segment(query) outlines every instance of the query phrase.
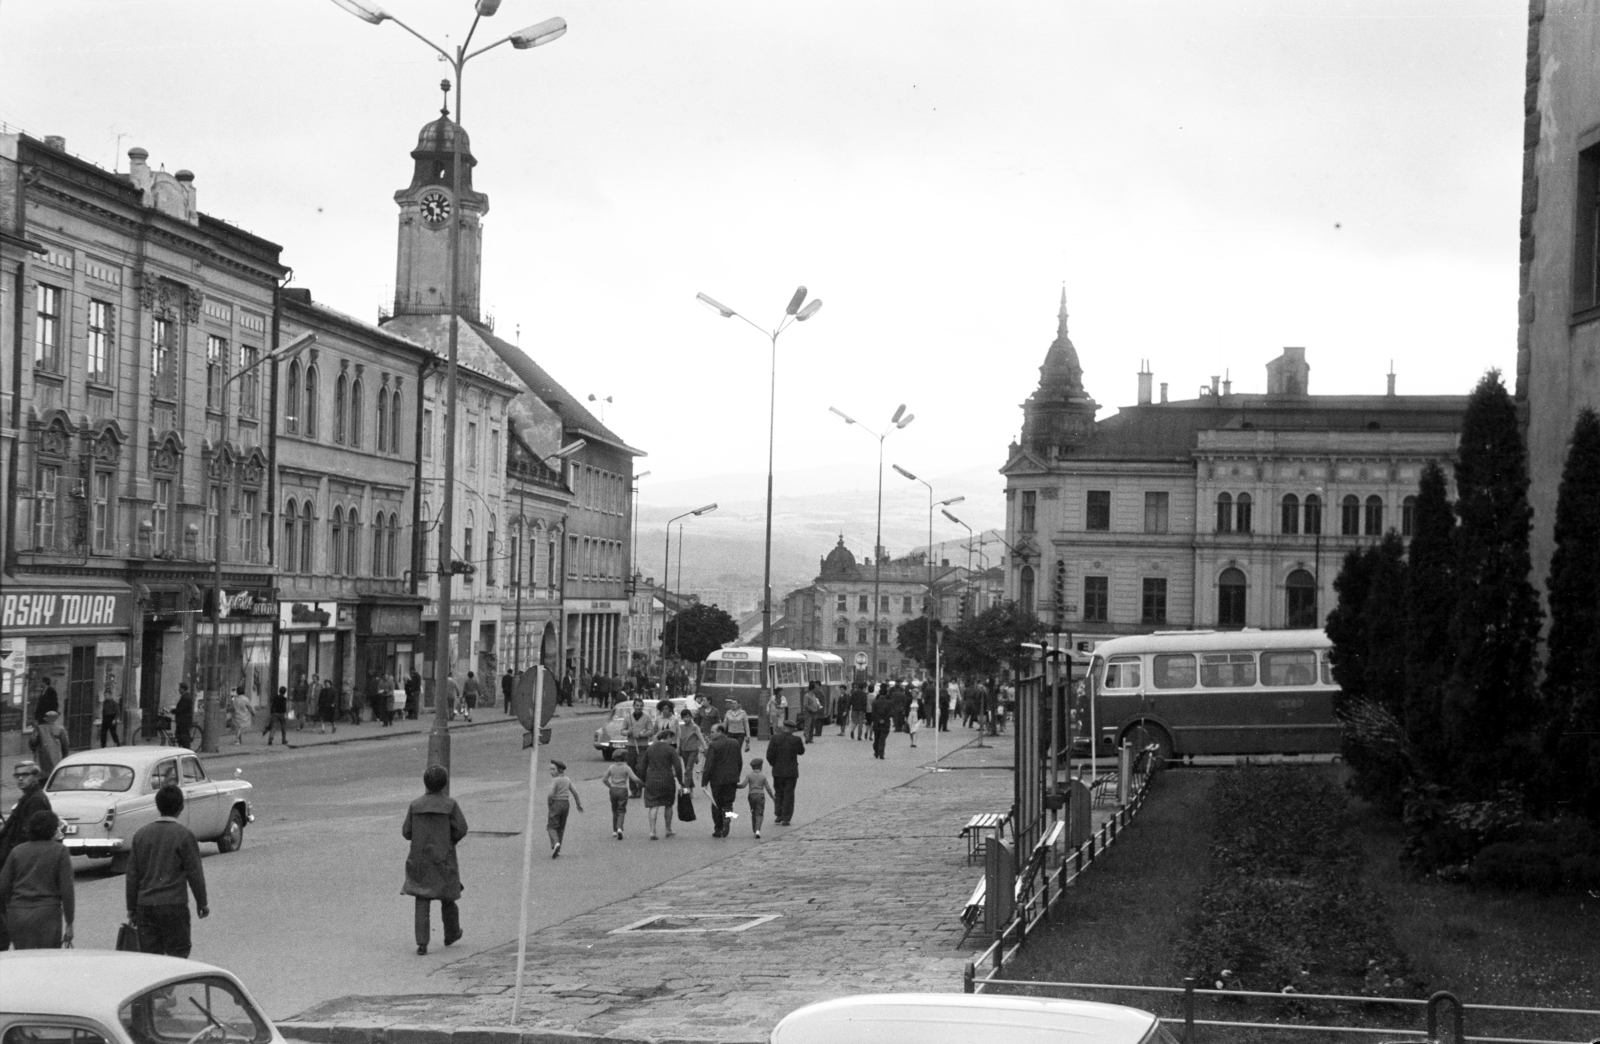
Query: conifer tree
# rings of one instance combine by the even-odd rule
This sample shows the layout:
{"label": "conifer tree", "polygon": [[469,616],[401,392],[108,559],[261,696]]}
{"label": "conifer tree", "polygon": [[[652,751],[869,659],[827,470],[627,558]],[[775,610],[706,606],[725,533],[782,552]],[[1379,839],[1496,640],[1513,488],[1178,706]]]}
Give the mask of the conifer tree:
{"label": "conifer tree", "polygon": [[1471,395],[1464,416],[1456,473],[1458,529],[1456,535],[1457,595],[1450,636],[1455,658],[1444,694],[1444,730],[1455,788],[1462,798],[1482,798],[1494,792],[1502,783],[1519,781],[1532,761],[1531,730],[1535,723],[1534,658],[1541,617],[1537,596],[1529,581],[1531,566],[1528,548],[1532,511],[1527,499],[1528,477],[1526,456],[1513,405],[1497,370],[1489,371]]}
{"label": "conifer tree", "polygon": [[1550,616],[1545,675],[1542,688],[1547,731],[1545,764],[1552,767],[1548,797],[1565,796],[1593,819],[1600,820],[1600,419],[1593,410],[1583,410],[1577,418],[1560,485],[1554,523],[1555,548],[1546,587]]}
{"label": "conifer tree", "polygon": [[1367,697],[1367,641],[1364,615],[1375,564],[1375,548],[1352,549],[1346,555],[1334,583],[1336,603],[1325,620],[1325,632],[1332,643],[1330,658],[1335,682],[1340,686],[1336,709],[1341,711]]}
{"label": "conifer tree", "polygon": [[1446,475],[1438,463],[1430,461],[1423,470],[1416,502],[1412,537],[1408,553],[1408,627],[1406,635],[1406,696],[1402,717],[1409,740],[1425,771],[1435,775],[1443,768],[1442,706],[1444,685],[1451,673],[1453,654],[1449,630],[1457,595],[1454,539],[1455,517],[1447,496]]}
{"label": "conifer tree", "polygon": [[1405,559],[1405,544],[1392,528],[1379,544],[1371,549],[1371,568],[1364,617],[1366,693],[1368,698],[1378,703],[1397,720],[1403,720],[1406,691],[1406,636],[1409,630],[1407,597],[1408,583],[1408,566]]}

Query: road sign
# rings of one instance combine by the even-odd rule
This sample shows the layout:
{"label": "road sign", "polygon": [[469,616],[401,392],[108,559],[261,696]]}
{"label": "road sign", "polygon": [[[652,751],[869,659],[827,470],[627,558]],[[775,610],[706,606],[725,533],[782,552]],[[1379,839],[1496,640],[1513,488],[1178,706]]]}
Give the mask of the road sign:
{"label": "road sign", "polygon": [[869,658],[867,653],[863,651],[859,651],[855,653],[853,660],[855,667],[863,669],[867,667],[869,662]]}

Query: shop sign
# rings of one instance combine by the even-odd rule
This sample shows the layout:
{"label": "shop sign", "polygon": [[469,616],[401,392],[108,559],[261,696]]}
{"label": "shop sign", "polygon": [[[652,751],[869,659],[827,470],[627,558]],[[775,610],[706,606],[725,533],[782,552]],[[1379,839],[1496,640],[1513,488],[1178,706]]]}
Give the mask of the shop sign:
{"label": "shop sign", "polygon": [[68,591],[44,589],[9,591],[0,596],[0,629],[10,634],[54,633],[100,629],[111,630],[127,628],[132,600],[131,592]]}
{"label": "shop sign", "polygon": [[563,606],[570,612],[621,612],[625,607],[625,603],[621,600],[591,599],[568,599]]}
{"label": "shop sign", "polygon": [[338,615],[338,602],[279,602],[279,625],[285,629],[320,629],[332,626]]}
{"label": "shop sign", "polygon": [[250,589],[231,590],[224,589],[224,617],[261,617],[270,618],[276,615],[276,602],[272,599],[270,590]]}
{"label": "shop sign", "polygon": [[416,607],[387,607],[375,606],[370,611],[370,633],[375,635],[384,634],[399,634],[412,635],[418,631],[420,613]]}

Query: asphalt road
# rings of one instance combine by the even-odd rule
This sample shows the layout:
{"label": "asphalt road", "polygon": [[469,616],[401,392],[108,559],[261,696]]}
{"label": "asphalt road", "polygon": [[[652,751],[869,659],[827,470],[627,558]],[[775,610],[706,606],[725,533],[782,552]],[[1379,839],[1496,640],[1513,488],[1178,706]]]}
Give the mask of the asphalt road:
{"label": "asphalt road", "polygon": [[[325,1000],[352,995],[454,993],[454,981],[434,973],[450,961],[516,939],[527,800],[528,752],[520,749],[520,729],[509,723],[454,732],[452,794],[461,802],[473,833],[458,849],[466,891],[461,902],[464,940],[445,950],[435,908],[434,944],[427,957],[414,954],[411,899],[399,893],[407,847],[399,832],[407,803],[420,793],[426,735],[216,761],[213,772],[230,774],[236,765],[253,784],[256,816],[241,851],[223,856],[210,843],[202,847],[213,913],[195,924],[193,957],[239,973],[274,1019],[284,1019]],[[631,803],[626,840],[618,843],[610,834],[609,803],[597,781],[606,765],[589,744],[598,716],[553,721],[553,741],[539,750],[530,931],[692,872],[716,874],[718,861],[755,842],[743,817],[729,840],[712,840],[707,799],[696,794],[700,819],[669,839],[651,843],[641,802]],[[840,738],[831,730],[802,760],[795,821],[797,825],[912,779],[931,761],[931,734],[923,731],[919,749],[909,749],[905,735],[892,736],[887,761],[872,760],[869,743]],[[105,862],[85,862],[76,873],[78,946],[110,947],[123,917],[123,877],[108,875]],[[544,796],[550,757],[564,759],[586,811],[572,814],[561,859],[551,861],[544,831]],[[948,735],[958,744],[973,734],[959,730]],[[768,826],[768,839],[785,828]]]}

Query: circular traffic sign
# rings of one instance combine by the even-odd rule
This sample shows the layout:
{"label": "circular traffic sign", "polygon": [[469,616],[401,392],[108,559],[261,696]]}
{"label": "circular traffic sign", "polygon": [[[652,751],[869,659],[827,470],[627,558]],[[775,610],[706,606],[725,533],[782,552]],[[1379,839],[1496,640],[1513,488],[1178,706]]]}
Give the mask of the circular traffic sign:
{"label": "circular traffic sign", "polygon": [[863,668],[867,667],[869,660],[868,653],[861,651],[857,651],[854,656],[854,663],[857,668]]}

